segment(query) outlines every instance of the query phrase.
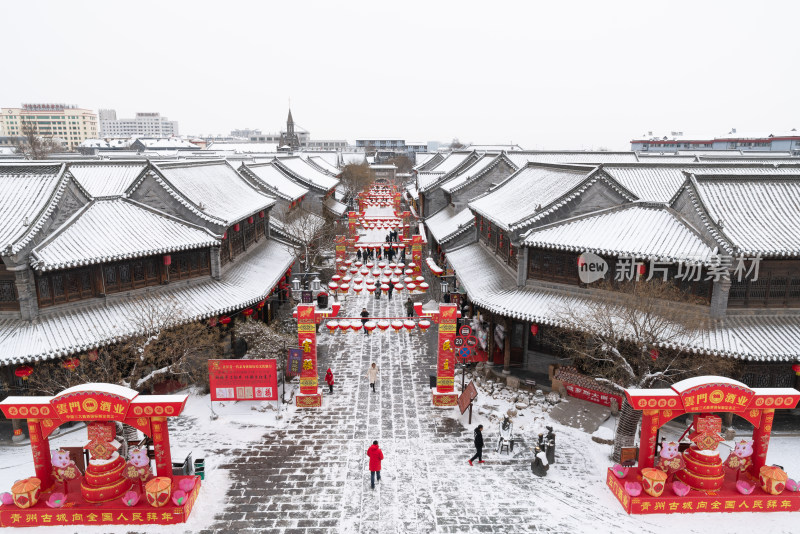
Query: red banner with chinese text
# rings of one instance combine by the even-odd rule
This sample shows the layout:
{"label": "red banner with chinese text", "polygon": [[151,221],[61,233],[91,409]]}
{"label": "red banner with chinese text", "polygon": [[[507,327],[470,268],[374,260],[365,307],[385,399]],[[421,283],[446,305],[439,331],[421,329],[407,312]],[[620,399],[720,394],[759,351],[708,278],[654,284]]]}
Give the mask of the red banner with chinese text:
{"label": "red banner with chinese text", "polygon": [[316,348],[316,328],[315,307],[312,305],[298,305],[298,336],[299,346],[302,351],[302,357],[300,377],[300,390],[302,394],[314,395],[318,393],[317,357]]}
{"label": "red banner with chinese text", "polygon": [[259,401],[277,400],[277,361],[272,359],[264,360],[209,360],[209,377],[212,401],[252,400]]}
{"label": "red banner with chinese text", "polygon": [[457,333],[457,307],[452,304],[440,304],[438,335],[437,382],[437,392],[442,393],[454,392],[454,374],[456,362],[456,358],[455,341]]}

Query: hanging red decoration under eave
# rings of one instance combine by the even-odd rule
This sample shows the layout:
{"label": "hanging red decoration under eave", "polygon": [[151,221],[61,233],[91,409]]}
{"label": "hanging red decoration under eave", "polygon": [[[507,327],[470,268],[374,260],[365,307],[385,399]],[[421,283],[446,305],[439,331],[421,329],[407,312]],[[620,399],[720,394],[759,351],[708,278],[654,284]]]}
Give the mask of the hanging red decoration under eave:
{"label": "hanging red decoration under eave", "polygon": [[640,275],[644,275],[646,271],[646,268],[644,264],[640,264],[638,268],[638,274]]}
{"label": "hanging red decoration under eave", "polygon": [[254,222],[254,217],[252,216],[251,215],[248,219],[248,224],[253,224]]}
{"label": "hanging red decoration under eave", "polygon": [[252,308],[247,308],[249,309],[245,309],[242,313],[243,313],[243,315],[250,317],[249,316],[253,315],[254,311]]}
{"label": "hanging red decoration under eave", "polygon": [[164,265],[168,266],[171,265],[171,255],[167,254],[163,256],[163,261]]}
{"label": "hanging red decoration under eave", "polygon": [[240,230],[240,225],[241,224],[237,223],[235,224],[234,225],[234,231],[239,232]]}
{"label": "hanging red decoration under eave", "polygon": [[80,364],[80,360],[78,358],[74,357],[69,359],[62,362],[62,367],[71,371],[75,370]]}
{"label": "hanging red decoration under eave", "polygon": [[792,366],[792,370],[794,371],[797,376],[800,376],[800,363],[797,363]]}
{"label": "hanging red decoration under eave", "polygon": [[27,365],[23,365],[15,368],[15,376],[22,378],[23,380],[27,380],[30,375],[31,375],[33,371],[33,367]]}
{"label": "hanging red decoration under eave", "polygon": [[227,238],[227,233],[226,231],[223,235],[222,240],[226,240]]}
{"label": "hanging red decoration under eave", "polygon": [[536,324],[531,324],[530,331],[533,336],[536,336],[538,332],[539,328],[540,327]]}
{"label": "hanging red decoration under eave", "polygon": [[259,310],[263,309],[265,305],[266,301],[266,299],[265,299],[258,303],[257,308]]}
{"label": "hanging red decoration under eave", "polygon": [[263,218],[265,217],[265,213],[263,210],[259,212],[259,218]]}
{"label": "hanging red decoration under eave", "polygon": [[231,322],[231,318],[227,316],[226,316],[219,318],[219,323],[225,325],[229,324]]}
{"label": "hanging red decoration under eave", "polygon": [[657,359],[659,356],[659,352],[657,349],[653,348],[654,349],[650,349],[649,354],[652,360],[657,360]]}
{"label": "hanging red decoration under eave", "polygon": [[99,357],[99,353],[97,349],[95,349],[88,352],[88,357],[89,361],[93,362],[97,361],[98,357]]}

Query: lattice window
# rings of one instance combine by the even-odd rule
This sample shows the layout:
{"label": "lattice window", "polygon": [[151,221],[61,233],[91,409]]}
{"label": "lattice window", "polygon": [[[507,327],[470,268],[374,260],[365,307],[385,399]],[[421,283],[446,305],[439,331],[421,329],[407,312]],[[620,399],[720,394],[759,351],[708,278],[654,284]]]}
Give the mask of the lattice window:
{"label": "lattice window", "polygon": [[762,260],[759,271],[757,280],[744,279],[740,281],[734,279],[731,284],[728,302],[728,307],[800,307],[800,262],[794,261],[770,261]]}
{"label": "lattice window", "polygon": [[36,285],[39,307],[45,307],[61,303],[74,301],[92,297],[94,292],[90,267],[63,271],[50,272],[36,275]]}

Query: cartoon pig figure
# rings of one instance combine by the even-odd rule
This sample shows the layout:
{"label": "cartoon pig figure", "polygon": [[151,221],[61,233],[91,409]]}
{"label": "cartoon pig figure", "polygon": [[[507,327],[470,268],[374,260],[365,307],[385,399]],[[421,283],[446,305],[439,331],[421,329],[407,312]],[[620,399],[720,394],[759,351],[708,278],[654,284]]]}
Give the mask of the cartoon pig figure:
{"label": "cartoon pig figure", "polygon": [[62,449],[52,450],[52,466],[59,468],[66,468],[72,463],[69,452]]}
{"label": "cartoon pig figure", "polygon": [[670,475],[685,468],[685,462],[679,450],[679,446],[677,442],[670,442],[668,443],[662,440],[662,446],[657,464],[657,468],[665,472]]}
{"label": "cartoon pig figure", "polygon": [[733,450],[723,464],[727,468],[737,471],[737,481],[740,474],[748,469],[752,464],[753,446],[754,442],[742,440],[743,441],[738,442]]}
{"label": "cartoon pig figure", "polygon": [[129,459],[130,463],[139,468],[149,466],[150,462],[146,449],[138,448],[132,448],[129,452]]}

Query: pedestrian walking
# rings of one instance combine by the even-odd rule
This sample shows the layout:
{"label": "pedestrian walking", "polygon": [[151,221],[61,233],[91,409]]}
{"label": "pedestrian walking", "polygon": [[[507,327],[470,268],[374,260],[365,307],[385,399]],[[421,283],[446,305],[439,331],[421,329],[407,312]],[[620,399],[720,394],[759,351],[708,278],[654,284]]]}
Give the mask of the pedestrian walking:
{"label": "pedestrian walking", "polygon": [[333,394],[334,383],[334,379],[332,371],[329,367],[326,374],[325,379],[325,380],[329,387],[329,393]]}
{"label": "pedestrian walking", "polygon": [[375,295],[376,300],[378,300],[380,299],[381,291],[381,284],[379,280],[376,284]]}
{"label": "pedestrian walking", "polygon": [[392,293],[394,289],[394,284],[393,284],[390,279],[387,285],[388,285],[387,296],[389,301],[392,297]]}
{"label": "pedestrian walking", "polygon": [[478,425],[474,432],[474,442],[476,450],[476,454],[467,462],[472,466],[473,465],[473,461],[477,458],[480,464],[485,463],[482,459],[482,450],[484,443],[482,433],[483,425]]}
{"label": "pedestrian walking", "polygon": [[366,376],[368,378],[370,386],[375,393],[375,384],[378,377],[379,369],[375,363],[373,362],[367,371]]}
{"label": "pedestrian walking", "polygon": [[369,314],[366,308],[364,307],[360,315],[362,317],[361,321],[362,323],[362,327],[364,331],[365,335],[369,335],[369,333],[365,326],[369,319]]}
{"label": "pedestrian walking", "polygon": [[407,316],[408,318],[414,317],[414,304],[413,300],[409,297],[406,302],[405,304]]}
{"label": "pedestrian walking", "polygon": [[379,483],[381,479],[381,461],[385,458],[376,439],[368,449],[366,453],[369,458],[369,469],[371,473],[371,488],[375,489],[375,484],[376,474]]}
{"label": "pedestrian walking", "polygon": [[360,262],[362,258],[362,254],[361,249],[358,249],[356,254],[358,262],[359,260]]}

